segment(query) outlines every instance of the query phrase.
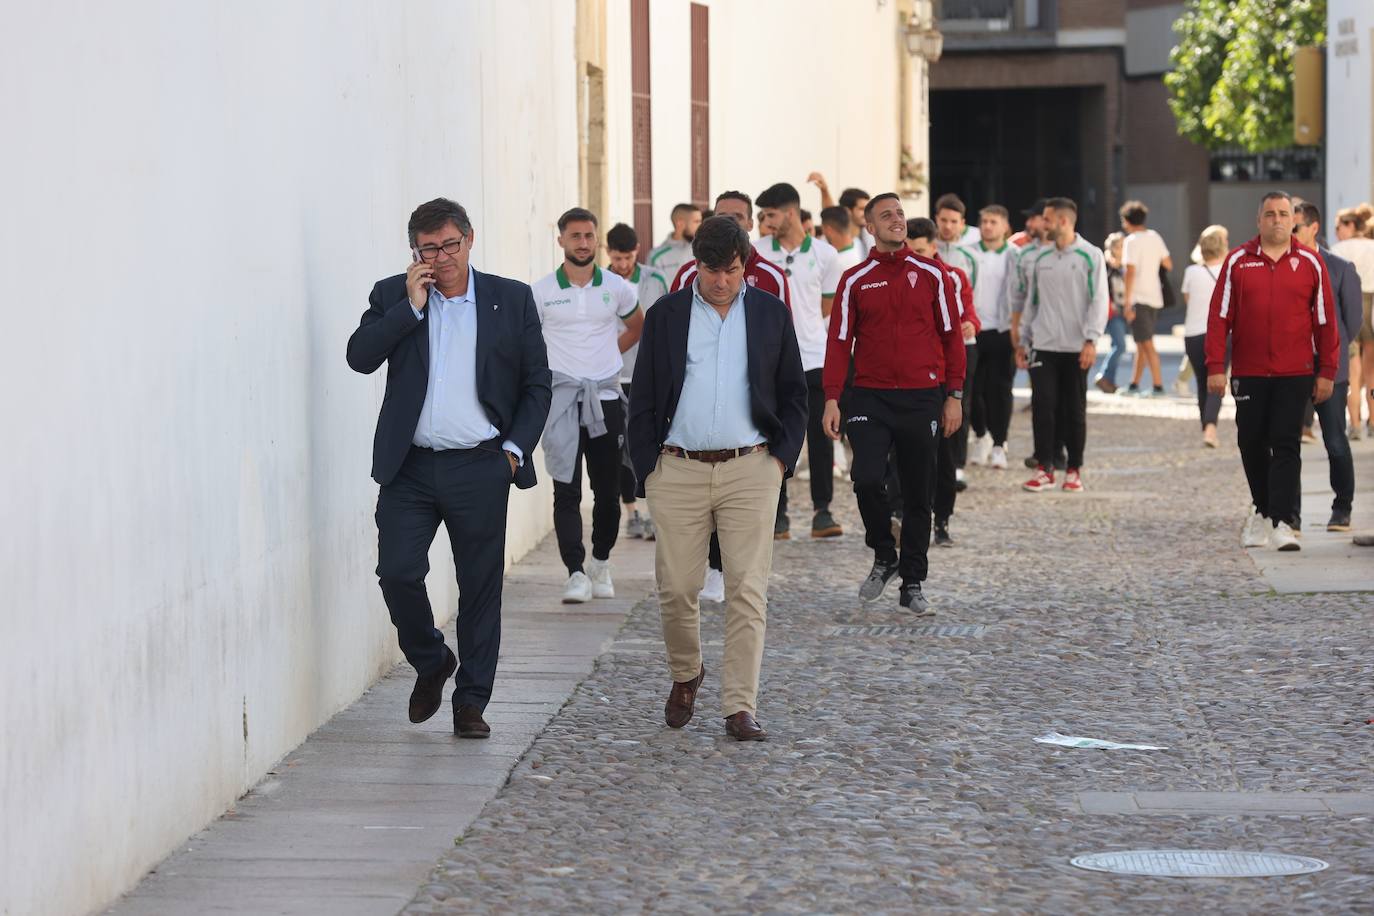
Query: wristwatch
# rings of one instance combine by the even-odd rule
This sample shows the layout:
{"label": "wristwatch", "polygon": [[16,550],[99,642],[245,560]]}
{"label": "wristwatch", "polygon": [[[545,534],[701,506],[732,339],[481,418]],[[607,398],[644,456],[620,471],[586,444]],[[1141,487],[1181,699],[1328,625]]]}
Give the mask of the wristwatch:
{"label": "wristwatch", "polygon": [[954,389],[948,392],[948,397],[954,398],[954,399],[962,401],[963,395],[963,389]]}

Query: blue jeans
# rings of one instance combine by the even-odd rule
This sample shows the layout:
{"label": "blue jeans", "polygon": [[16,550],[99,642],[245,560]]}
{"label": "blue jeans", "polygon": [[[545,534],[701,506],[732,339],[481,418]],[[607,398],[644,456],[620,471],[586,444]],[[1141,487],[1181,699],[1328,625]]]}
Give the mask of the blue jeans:
{"label": "blue jeans", "polygon": [[1111,337],[1112,347],[1104,367],[1097,377],[1098,379],[1105,378],[1114,385],[1118,365],[1126,349],[1126,334],[1128,326],[1123,316],[1113,306],[1106,327],[1106,331]]}

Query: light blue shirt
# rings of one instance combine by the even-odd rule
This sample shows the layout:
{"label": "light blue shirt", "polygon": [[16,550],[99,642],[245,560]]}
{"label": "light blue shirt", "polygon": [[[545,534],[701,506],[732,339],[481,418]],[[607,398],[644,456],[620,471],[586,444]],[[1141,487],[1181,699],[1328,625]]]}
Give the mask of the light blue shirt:
{"label": "light blue shirt", "polygon": [[701,297],[694,282],[683,386],[665,443],[690,451],[708,451],[757,445],[766,441],[751,417],[744,284],[723,320],[715,309]]}
{"label": "light blue shirt", "polygon": [[[414,445],[436,450],[469,449],[498,436],[500,432],[491,423],[479,401],[476,384],[477,306],[475,295],[475,272],[469,267],[466,293],[447,299],[434,286],[430,287],[427,306],[430,361],[425,399],[412,441]],[[511,441],[503,443],[503,449],[513,452],[523,464],[523,453]],[[424,317],[411,306],[418,319]]]}

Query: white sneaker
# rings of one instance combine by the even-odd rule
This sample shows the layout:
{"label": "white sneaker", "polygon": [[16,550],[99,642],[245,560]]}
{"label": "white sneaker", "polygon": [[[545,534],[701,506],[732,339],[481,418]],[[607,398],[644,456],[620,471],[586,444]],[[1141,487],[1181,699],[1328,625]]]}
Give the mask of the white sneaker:
{"label": "white sneaker", "polygon": [[721,602],[725,601],[725,592],[723,572],[709,567],[705,575],[704,584],[699,596],[701,600]]}
{"label": "white sneaker", "polygon": [[975,440],[968,459],[970,463],[981,466],[987,464],[994,446],[990,433],[986,433]]}
{"label": "white sneaker", "polygon": [[563,592],[562,601],[565,604],[585,603],[591,600],[593,596],[593,589],[592,582],[585,573],[579,571],[574,573],[570,576]]}
{"label": "white sneaker", "polygon": [[836,443],[834,451],[834,459],[833,474],[836,479],[847,479],[849,472],[849,467],[847,454],[842,444]]}
{"label": "white sneaker", "polygon": [[1264,547],[1268,544],[1273,529],[1269,520],[1259,514],[1257,510],[1252,510],[1252,513],[1245,523],[1242,534],[1242,546],[1246,548]]}
{"label": "white sneaker", "polygon": [[1004,470],[1008,468],[1008,462],[1006,452],[1004,448],[1000,446],[994,446],[991,450],[988,460],[988,466],[993,469]]}
{"label": "white sneaker", "polygon": [[1286,522],[1278,522],[1274,527],[1268,543],[1273,549],[1285,552],[1298,551],[1302,548],[1291,527]]}
{"label": "white sneaker", "polygon": [[593,559],[587,563],[586,568],[592,591],[592,597],[599,598],[615,598],[615,591],[611,576],[611,565],[609,561],[601,561]]}
{"label": "white sneaker", "polygon": [[967,477],[963,468],[955,468],[955,476],[956,482],[965,482]]}

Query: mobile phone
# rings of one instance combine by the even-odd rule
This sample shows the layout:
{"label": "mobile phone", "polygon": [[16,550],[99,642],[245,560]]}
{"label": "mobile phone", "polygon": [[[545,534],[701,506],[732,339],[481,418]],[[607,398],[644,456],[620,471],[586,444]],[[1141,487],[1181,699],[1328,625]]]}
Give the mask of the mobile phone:
{"label": "mobile phone", "polygon": [[412,248],[411,250],[413,263],[420,263],[422,259],[421,258],[418,249]]}

